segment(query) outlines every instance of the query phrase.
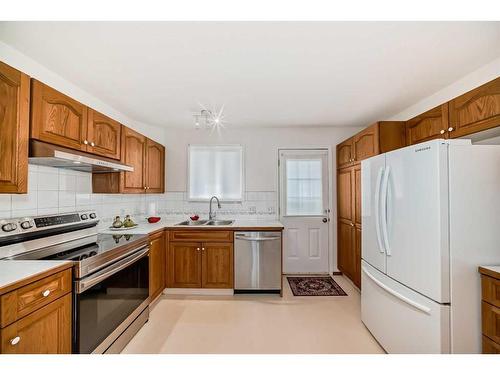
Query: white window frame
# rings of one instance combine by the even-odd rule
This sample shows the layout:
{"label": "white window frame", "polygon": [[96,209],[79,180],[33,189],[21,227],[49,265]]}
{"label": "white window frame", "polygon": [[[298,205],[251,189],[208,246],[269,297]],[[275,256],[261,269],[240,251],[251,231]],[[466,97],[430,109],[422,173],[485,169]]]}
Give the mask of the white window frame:
{"label": "white window frame", "polygon": [[188,144],[187,151],[187,164],[186,168],[187,176],[187,184],[186,189],[188,202],[209,202],[210,198],[204,199],[191,198],[190,185],[190,151],[191,147],[232,147],[239,147],[241,151],[240,166],[240,178],[241,182],[240,191],[240,195],[241,199],[226,199],[222,197],[218,197],[220,202],[239,203],[244,202],[245,180],[245,150],[243,144]]}

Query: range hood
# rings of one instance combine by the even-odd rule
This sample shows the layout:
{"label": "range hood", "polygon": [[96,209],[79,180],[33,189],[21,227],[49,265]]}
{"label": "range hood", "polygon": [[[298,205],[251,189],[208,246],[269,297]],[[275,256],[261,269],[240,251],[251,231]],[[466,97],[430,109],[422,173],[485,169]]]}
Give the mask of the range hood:
{"label": "range hood", "polygon": [[29,163],[32,164],[73,170],[91,173],[99,173],[120,172],[124,171],[133,172],[134,168],[130,166],[120,163],[112,159],[98,157],[85,153],[57,146],[34,140],[30,140],[29,149]]}

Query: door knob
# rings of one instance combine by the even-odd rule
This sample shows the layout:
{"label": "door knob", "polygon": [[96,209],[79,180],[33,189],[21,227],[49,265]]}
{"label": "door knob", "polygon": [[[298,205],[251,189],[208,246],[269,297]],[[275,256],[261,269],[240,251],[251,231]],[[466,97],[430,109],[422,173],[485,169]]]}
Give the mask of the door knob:
{"label": "door knob", "polygon": [[323,223],[325,223],[329,220],[326,218],[324,218],[322,219]]}

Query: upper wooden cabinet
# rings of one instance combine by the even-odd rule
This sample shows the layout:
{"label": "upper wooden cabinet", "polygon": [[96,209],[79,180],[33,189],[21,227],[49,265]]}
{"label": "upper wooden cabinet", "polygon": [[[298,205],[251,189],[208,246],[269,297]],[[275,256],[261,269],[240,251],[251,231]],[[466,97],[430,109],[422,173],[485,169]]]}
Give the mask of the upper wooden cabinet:
{"label": "upper wooden cabinet", "polygon": [[350,165],[353,162],[354,154],[353,138],[350,138],[345,141],[337,145],[337,167],[339,168]]}
{"label": "upper wooden cabinet", "polygon": [[88,110],[88,115],[87,146],[86,151],[90,153],[119,160],[121,156],[121,124],[114,120],[90,108]]}
{"label": "upper wooden cabinet", "polygon": [[87,145],[85,141],[87,140],[87,107],[81,103],[65,95],[38,81],[33,79],[32,81],[31,112],[31,126],[30,137],[45,142],[82,151],[87,151]]}
{"label": "upper wooden cabinet", "polygon": [[120,192],[125,193],[144,193],[146,189],[146,162],[146,137],[126,127],[123,127],[122,132],[122,153],[121,160],[124,164],[132,166],[135,170],[132,172],[125,172],[121,173],[121,187]]}
{"label": "upper wooden cabinet", "polygon": [[454,99],[449,102],[449,123],[450,137],[459,137],[491,128],[500,126],[500,77]]}
{"label": "upper wooden cabinet", "polygon": [[164,192],[165,176],[164,172],[165,168],[165,148],[160,144],[149,139],[147,139],[146,148],[146,162],[145,177],[147,193],[160,193]]}
{"label": "upper wooden cabinet", "polygon": [[438,138],[448,138],[449,129],[448,118],[448,103],[445,103],[430,110],[411,119],[406,122],[406,137],[408,145],[414,144]]}
{"label": "upper wooden cabinet", "polygon": [[29,121],[30,82],[28,76],[13,68],[1,62],[0,63],[0,193],[27,193],[28,165],[28,143]]}
{"label": "upper wooden cabinet", "polygon": [[337,168],[341,168],[350,166],[372,156],[406,146],[405,135],[405,123],[400,121],[381,121],[371,125],[345,141],[337,145]]}

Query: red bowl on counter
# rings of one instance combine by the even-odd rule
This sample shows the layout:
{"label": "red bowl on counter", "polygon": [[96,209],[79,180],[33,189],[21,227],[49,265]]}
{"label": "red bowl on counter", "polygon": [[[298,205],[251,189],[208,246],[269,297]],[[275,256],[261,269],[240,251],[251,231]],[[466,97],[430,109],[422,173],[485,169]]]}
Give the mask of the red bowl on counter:
{"label": "red bowl on counter", "polygon": [[147,219],[149,223],[158,223],[156,222],[160,221],[161,217],[148,217]]}

